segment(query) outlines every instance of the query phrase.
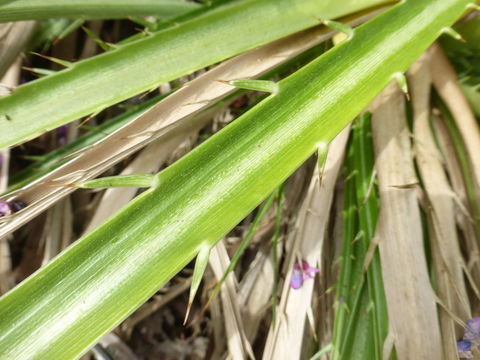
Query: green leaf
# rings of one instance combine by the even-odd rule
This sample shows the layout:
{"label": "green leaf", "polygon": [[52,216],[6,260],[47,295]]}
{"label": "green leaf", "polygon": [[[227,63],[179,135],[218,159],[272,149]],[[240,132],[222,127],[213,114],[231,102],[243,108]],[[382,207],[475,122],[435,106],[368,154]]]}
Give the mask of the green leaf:
{"label": "green leaf", "polygon": [[133,120],[152,107],[152,106],[165,97],[163,94],[147,101],[120,115],[100,125],[95,127],[89,132],[81,136],[69,143],[47,154],[11,177],[9,179],[9,184],[8,193],[23,186],[46,174],[56,168],[67,162],[73,154],[93,144],[109,135],[124,125]]}
{"label": "green leaf", "polygon": [[199,7],[199,5],[192,2],[188,2],[180,0],[137,0],[133,1],[129,0],[16,0],[0,6],[0,22],[6,22],[24,20],[42,20],[52,18],[57,18],[106,19],[121,18],[129,16],[157,16],[165,19],[176,16]]}
{"label": "green leaf", "polygon": [[[382,279],[380,256],[376,248],[371,255],[369,252],[373,241],[379,210],[379,205],[374,184],[374,154],[371,130],[371,116],[368,112],[355,121],[353,129],[353,153],[352,170],[356,172],[355,180],[359,225],[360,232],[363,234],[361,241],[363,245],[365,256],[361,259],[356,260],[363,263],[362,272],[366,271],[366,275],[369,303],[373,304],[373,308],[371,312],[372,319],[371,320],[373,336],[375,347],[375,359],[382,359],[383,344],[388,332],[388,323],[387,308]],[[351,336],[355,337],[358,332],[354,331]],[[369,265],[366,269],[364,265]],[[366,259],[371,256],[370,260]]]}
{"label": "green leaf", "polygon": [[129,43],[109,52],[75,63],[68,69],[59,72],[54,75],[31,82],[19,87],[13,94],[0,99],[0,115],[7,114],[13,121],[0,121],[0,148],[7,147],[30,139],[61,125],[96,112],[144,91],[150,90],[162,83],[167,82],[252,48],[315,25],[318,23],[314,16],[333,18],[384,2],[386,0],[349,0],[340,8],[328,2],[313,0],[304,0],[301,5],[292,0],[246,0],[221,7],[177,26],[157,33],[149,37]]}

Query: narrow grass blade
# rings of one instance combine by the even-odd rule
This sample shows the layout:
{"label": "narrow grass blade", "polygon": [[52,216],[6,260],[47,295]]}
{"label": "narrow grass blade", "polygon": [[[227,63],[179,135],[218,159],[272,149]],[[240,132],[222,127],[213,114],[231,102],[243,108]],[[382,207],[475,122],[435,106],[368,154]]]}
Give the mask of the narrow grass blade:
{"label": "narrow grass blade", "polygon": [[210,255],[211,247],[207,245],[200,249],[195,262],[195,265],[190,291],[188,304],[185,317],[184,326],[188,320],[189,314],[196,294],[199,288],[202,279],[208,264]]}
{"label": "narrow grass blade", "polygon": [[370,114],[365,114],[356,120],[353,126],[352,137],[346,162],[345,210],[344,237],[342,247],[341,270],[340,280],[337,287],[338,308],[336,312],[333,343],[334,347],[333,358],[338,359],[364,358],[379,359],[385,335],[384,324],[386,317],[381,310],[386,306],[382,303],[383,285],[378,286],[377,277],[382,275],[378,268],[380,261],[373,256],[373,266],[369,267],[374,253],[373,228],[376,223],[376,194],[373,185],[373,167],[371,138],[369,134]]}
{"label": "narrow grass blade", "polygon": [[271,239],[271,251],[273,271],[273,276],[274,276],[272,289],[271,304],[272,326],[275,326],[277,319],[278,291],[279,284],[280,280],[279,257],[279,252],[278,248],[279,244],[279,239],[281,231],[283,213],[284,187],[283,183],[278,190],[276,197],[275,222],[274,228],[274,232]]}
{"label": "narrow grass blade", "polygon": [[16,0],[0,6],[0,22],[4,22],[24,20],[43,20],[51,18],[94,19],[108,19],[121,18],[129,16],[156,16],[164,19],[174,17],[197,8],[201,5],[192,2],[188,2],[181,0],[137,0],[133,2],[128,0],[47,0]]}
{"label": "narrow grass blade", "polygon": [[[353,267],[355,259],[353,253],[353,249],[358,229],[357,207],[355,197],[355,187],[354,174],[347,172],[344,187],[343,222],[342,243],[341,254],[339,260],[339,279],[336,288],[336,307],[334,328],[332,337],[333,359],[337,359],[341,358],[341,350],[344,342],[349,316],[352,311],[353,299],[355,298],[360,280],[358,273]],[[353,155],[353,148],[350,147],[347,155],[348,157],[347,161],[350,162]],[[348,164],[346,168],[348,172]]]}
{"label": "narrow grass blade", "polygon": [[364,244],[365,251],[364,268],[366,275],[368,291],[370,299],[373,305],[372,311],[375,349],[376,358],[380,359],[388,329],[388,318],[384,290],[381,268],[381,264],[376,242],[374,236],[379,210],[379,202],[374,182],[375,178],[374,171],[374,159],[371,129],[371,119],[370,114],[365,114],[357,119],[352,127],[354,127],[352,143],[354,150],[352,166],[351,170],[355,173],[356,191],[359,222],[359,227],[360,231],[363,235],[361,240]]}

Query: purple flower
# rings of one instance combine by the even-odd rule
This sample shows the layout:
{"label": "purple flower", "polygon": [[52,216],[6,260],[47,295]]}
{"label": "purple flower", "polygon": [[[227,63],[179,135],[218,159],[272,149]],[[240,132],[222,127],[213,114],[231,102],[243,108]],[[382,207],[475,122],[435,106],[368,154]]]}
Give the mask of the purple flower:
{"label": "purple flower", "polygon": [[69,125],[63,125],[55,129],[56,135],[56,139],[59,146],[61,146],[65,145],[68,141],[68,135]]}
{"label": "purple flower", "polygon": [[318,268],[312,267],[309,265],[307,261],[302,261],[302,263],[295,263],[293,269],[290,284],[291,288],[295,289],[299,289],[302,285],[305,280],[314,278],[315,274],[320,271]]}
{"label": "purple flower", "polygon": [[469,341],[472,345],[479,346],[480,344],[480,317],[475,317],[466,322],[467,327],[465,329],[464,333],[463,340]]}
{"label": "purple flower", "polygon": [[296,289],[302,288],[301,287],[303,283],[303,275],[301,271],[295,268],[295,263],[291,278],[290,284],[291,288]]}
{"label": "purple flower", "polygon": [[8,203],[4,201],[0,200],[0,217],[11,215],[12,211]]}
{"label": "purple flower", "polygon": [[472,347],[480,346],[480,317],[475,317],[466,322],[466,327],[464,330],[463,340],[457,342],[457,347],[458,353],[461,358],[473,359]]}
{"label": "purple flower", "polygon": [[472,355],[471,350],[472,344],[468,341],[463,340],[457,342],[457,349],[460,357],[462,358],[473,359],[473,353]]}

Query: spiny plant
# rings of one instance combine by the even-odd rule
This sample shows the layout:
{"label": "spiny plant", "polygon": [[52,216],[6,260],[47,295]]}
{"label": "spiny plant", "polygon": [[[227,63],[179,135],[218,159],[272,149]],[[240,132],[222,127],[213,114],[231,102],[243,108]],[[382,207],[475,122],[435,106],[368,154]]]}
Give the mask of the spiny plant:
{"label": "spiny plant", "polygon": [[[434,340],[421,351],[418,346],[407,346],[402,322],[394,310],[392,275],[384,270],[390,251],[374,239],[390,224],[379,216],[392,187],[411,190],[415,183],[393,184],[380,166],[375,180],[372,131],[381,132],[378,119],[391,99],[410,97],[405,72],[442,33],[461,40],[462,36],[450,26],[478,6],[470,0],[407,0],[394,4],[380,0],[346,1],[339,5],[316,1],[270,0],[219,1],[201,5],[179,1],[143,2],[132,4],[78,0],[70,3],[20,0],[0,3],[0,21],[62,17],[79,19],[153,15],[164,15],[169,20],[159,25],[135,19],[146,27],[145,34],[114,45],[93,37],[107,52],[76,63],[47,57],[64,68],[16,88],[0,100],[0,148],[17,145],[85,116],[94,115],[124,100],[231,57],[239,55],[170,94],[153,99],[136,108],[95,128],[92,132],[42,158],[38,163],[13,176],[1,203],[0,233],[6,235],[76,188],[134,187],[146,190],[0,299],[0,358],[31,359],[78,358],[138,308],[196,257],[189,299],[189,310],[209,262],[217,255],[216,243],[267,198],[216,290],[226,280],[266,213],[275,205],[275,230],[272,239],[273,286],[272,301],[272,325],[263,357],[278,358],[273,345],[283,323],[279,311],[284,308],[287,296],[278,300],[280,262],[278,252],[284,205],[283,183],[316,152],[319,159],[311,183],[321,192],[322,176],[333,176],[325,170],[332,164],[329,145],[393,80],[395,86],[355,122],[346,157],[345,172],[343,239],[340,276],[336,283],[337,309],[330,343],[313,358],[319,358],[329,351],[334,359],[397,357],[401,359],[457,356],[454,322],[443,315],[437,319],[433,292],[426,267],[433,269],[432,282],[443,292],[446,286],[441,277],[443,265],[428,264],[421,253],[418,268],[427,281],[425,318],[415,323],[416,335],[431,326]],[[201,125],[201,114],[218,106],[235,88],[266,94],[233,122],[168,167],[153,174],[130,174],[95,179],[91,178],[154,140],[165,141],[180,128]],[[326,37],[338,31],[333,47],[319,56],[314,52],[296,60],[305,65],[280,80],[256,79],[269,70],[278,76],[281,64],[319,42],[288,52],[282,60],[258,59],[243,70],[238,63],[265,47],[288,49],[293,40],[277,40],[291,34],[294,40]],[[471,159],[473,149],[453,120],[447,122],[461,160],[468,198],[467,206],[474,229],[478,229],[478,172]],[[285,290],[298,288],[319,270],[298,257],[296,248],[290,252]],[[381,5],[388,5],[379,15],[354,29],[348,25],[370,16]],[[437,98],[435,108],[448,120],[450,110]],[[457,300],[437,300],[449,313]],[[462,284],[454,285],[462,301],[468,298]],[[469,310],[453,318],[460,323],[472,315]],[[467,336],[475,323],[468,325],[465,341],[475,346],[477,340]],[[388,147],[374,137],[377,154]],[[34,193],[38,188],[50,202],[40,202]],[[450,339],[445,346],[440,343],[440,331]],[[411,198],[399,200],[399,207],[411,205]],[[246,355],[254,356],[246,341],[242,340]],[[416,299],[407,297],[406,304],[414,306]],[[350,14],[342,23],[332,20]],[[475,288],[476,275],[471,277],[473,293]],[[413,102],[413,118],[418,113]],[[80,25],[73,20],[67,27]]]}

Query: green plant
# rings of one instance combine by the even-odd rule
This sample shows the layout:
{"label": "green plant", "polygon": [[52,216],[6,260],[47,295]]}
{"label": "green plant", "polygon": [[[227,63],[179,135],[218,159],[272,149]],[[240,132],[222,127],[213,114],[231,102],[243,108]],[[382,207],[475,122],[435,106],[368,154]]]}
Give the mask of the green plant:
{"label": "green plant", "polygon": [[[143,303],[200,252],[193,281],[195,289],[207,263],[210,248],[263,200],[319,148],[324,147],[369,104],[382,89],[394,79],[405,89],[404,72],[429,46],[472,6],[471,0],[408,0],[395,5],[384,13],[354,30],[353,35],[276,84],[264,80],[216,79],[237,87],[270,92],[262,101],[187,155],[153,177],[152,186],[99,227],[83,237],[47,265],[2,298],[0,303],[0,358],[74,358],[79,356]],[[234,3],[106,53],[74,64],[67,64],[68,69],[24,85],[0,100],[0,146],[5,147],[25,141],[48,130],[109,106],[141,92],[257,46],[317,24],[320,18],[336,18],[383,1],[351,1],[343,7],[307,0],[300,4],[291,0],[248,0]],[[367,178],[372,175],[372,164],[365,160],[352,160],[363,153],[350,153],[349,161],[360,165],[356,179],[350,180],[347,201],[356,202],[360,210],[358,224],[365,236],[362,253],[368,252],[368,241],[373,237],[377,208],[376,197],[369,192]],[[386,321],[378,252],[366,274],[369,296],[375,299],[373,355],[379,360],[386,335]],[[361,287],[353,307],[369,308],[366,287]],[[353,137],[354,147],[362,148],[360,126]],[[329,22],[333,28],[346,31],[345,27]],[[362,277],[362,269],[357,269],[357,276]],[[357,180],[356,195],[352,185]],[[248,30],[249,36],[238,37]]]}

